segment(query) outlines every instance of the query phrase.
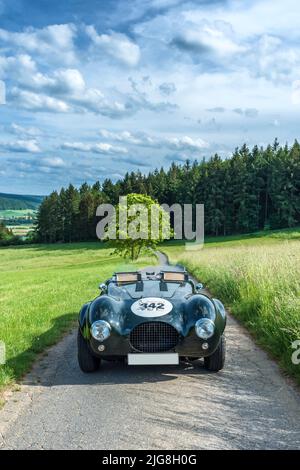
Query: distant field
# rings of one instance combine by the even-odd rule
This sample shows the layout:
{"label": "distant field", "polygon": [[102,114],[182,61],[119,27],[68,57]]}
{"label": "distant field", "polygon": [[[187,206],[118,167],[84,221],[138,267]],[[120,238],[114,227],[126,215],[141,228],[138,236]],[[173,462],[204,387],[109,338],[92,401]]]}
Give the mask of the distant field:
{"label": "distant field", "polygon": [[7,224],[7,229],[8,227],[11,231],[12,229],[13,234],[19,236],[26,236],[34,227],[34,225],[33,224],[29,225],[11,225]]}
{"label": "distant field", "polygon": [[219,239],[207,239],[204,249],[196,251],[185,251],[184,246],[178,243],[165,243],[161,248],[169,257],[171,261],[183,264],[219,298],[229,307],[236,317],[243,321],[260,343],[276,357],[282,366],[300,382],[300,365],[293,365],[291,361],[292,350],[291,345],[292,341],[300,338],[300,229],[289,230]]}
{"label": "distant field", "polygon": [[[36,210],[28,209],[23,210],[0,210],[0,221],[3,221],[7,227],[13,231],[14,235],[21,236],[26,236],[30,230],[34,228],[32,217],[34,218],[37,212]],[[29,220],[28,217],[29,216],[31,217]]]}
{"label": "distant field", "polygon": [[0,210],[0,219],[7,219],[20,218],[28,216],[32,216],[33,217],[35,216],[37,211],[35,210],[29,209],[26,209],[22,210]]}
{"label": "distant field", "polygon": [[138,264],[126,263],[116,255],[110,256],[111,250],[105,248],[98,242],[59,245],[36,245],[7,248],[0,248],[0,310],[1,314],[0,329],[0,339],[6,343],[7,351],[7,362],[5,366],[0,366],[0,388],[15,381],[28,369],[38,353],[57,341],[65,330],[75,321],[79,310],[83,303],[95,297],[98,293],[98,285],[111,275],[114,270],[128,270],[156,262],[155,258],[141,258]]}

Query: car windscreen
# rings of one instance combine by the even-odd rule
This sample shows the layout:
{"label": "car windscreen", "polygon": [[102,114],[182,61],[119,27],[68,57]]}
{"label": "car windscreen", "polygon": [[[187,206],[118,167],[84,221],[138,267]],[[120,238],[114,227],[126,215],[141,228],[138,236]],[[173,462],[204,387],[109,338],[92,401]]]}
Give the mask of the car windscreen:
{"label": "car windscreen", "polygon": [[191,284],[187,282],[181,283],[171,282],[167,283],[163,282],[163,283],[158,280],[144,280],[140,283],[118,284],[114,282],[110,282],[108,286],[108,295],[119,298],[125,299],[132,298],[136,299],[144,297],[155,297],[170,298],[178,295],[181,296],[187,295],[192,293],[192,288]]}

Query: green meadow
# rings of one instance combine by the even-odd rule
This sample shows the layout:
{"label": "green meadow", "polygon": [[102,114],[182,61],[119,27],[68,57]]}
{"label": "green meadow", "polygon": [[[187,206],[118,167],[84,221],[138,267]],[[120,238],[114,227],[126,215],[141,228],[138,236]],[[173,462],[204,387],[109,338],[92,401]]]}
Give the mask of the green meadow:
{"label": "green meadow", "polygon": [[[0,390],[14,383],[28,370],[38,354],[57,341],[74,325],[81,305],[98,294],[98,285],[117,270],[130,270],[156,263],[155,257],[141,257],[137,263],[125,262],[98,242],[44,245],[31,245],[0,248],[0,340],[5,342],[7,351],[7,363],[0,367]],[[182,243],[166,242],[160,247],[169,257],[171,262],[183,264],[217,296],[229,307],[233,314],[245,324],[255,337],[279,362],[284,368],[300,382],[300,367],[291,363],[291,342],[300,338],[300,230],[291,230],[221,238],[208,238],[203,249],[195,251],[186,251]]]}
{"label": "green meadow", "polygon": [[161,249],[168,255],[171,262],[182,264],[211,290],[213,294],[222,300],[235,316],[244,323],[254,336],[259,344],[265,347],[287,372],[294,376],[300,384],[300,366],[292,363],[291,358],[293,351],[292,342],[300,338],[300,228],[291,230],[257,233],[252,235],[236,236],[220,238],[208,238],[205,243],[204,248],[194,251],[187,251],[181,243],[165,243]]}
{"label": "green meadow", "polygon": [[0,389],[15,382],[29,369],[37,354],[60,339],[64,333],[75,323],[79,310],[82,304],[98,295],[98,285],[111,275],[116,270],[129,270],[149,264],[156,264],[156,258],[144,257],[134,264],[111,254],[111,249],[104,248],[99,242],[86,243],[20,246],[9,248],[0,248],[0,340],[5,342],[7,351],[7,361],[5,365],[0,366]]}

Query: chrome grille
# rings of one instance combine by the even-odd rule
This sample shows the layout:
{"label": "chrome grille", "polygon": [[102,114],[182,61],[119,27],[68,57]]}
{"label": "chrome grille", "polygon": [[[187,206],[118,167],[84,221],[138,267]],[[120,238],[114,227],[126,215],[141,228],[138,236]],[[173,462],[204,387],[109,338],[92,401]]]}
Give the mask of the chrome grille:
{"label": "chrome grille", "polygon": [[178,344],[179,338],[179,333],[172,325],[162,322],[153,321],[140,324],[133,329],[130,334],[130,343],[134,349],[140,352],[152,353],[159,352],[165,352],[171,350]]}

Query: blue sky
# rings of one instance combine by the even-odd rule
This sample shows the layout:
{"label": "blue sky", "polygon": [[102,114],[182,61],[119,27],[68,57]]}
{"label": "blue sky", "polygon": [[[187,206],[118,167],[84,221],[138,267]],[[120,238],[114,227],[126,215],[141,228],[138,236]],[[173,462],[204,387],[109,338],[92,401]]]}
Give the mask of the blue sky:
{"label": "blue sky", "polygon": [[297,0],[226,0],[204,1],[156,0],[64,0],[0,0],[0,78],[6,87],[6,104],[0,105],[0,192],[45,194],[71,182],[76,185],[106,178],[118,179],[128,171],[139,169],[143,172],[178,161],[201,159],[217,152],[225,158],[242,143],[265,145],[277,138],[283,143],[299,138],[300,96],[300,32],[299,25],[300,5]]}

